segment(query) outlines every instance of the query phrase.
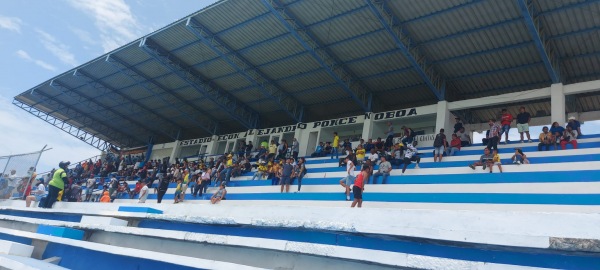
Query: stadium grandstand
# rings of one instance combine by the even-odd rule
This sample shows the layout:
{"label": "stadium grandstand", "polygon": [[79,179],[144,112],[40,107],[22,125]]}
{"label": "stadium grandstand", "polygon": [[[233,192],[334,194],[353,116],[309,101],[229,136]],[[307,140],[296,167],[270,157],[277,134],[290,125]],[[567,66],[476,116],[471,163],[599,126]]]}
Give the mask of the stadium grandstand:
{"label": "stadium grandstand", "polygon": [[[63,197],[53,205],[47,197],[15,193],[14,198],[0,201],[0,268],[35,269],[400,269],[600,269],[600,134],[590,133],[585,122],[600,120],[600,0],[222,0],[152,33],[46,81],[16,96],[12,104],[102,151],[102,157],[60,165],[66,170]],[[516,140],[508,137],[531,128],[533,133]],[[550,126],[550,133],[534,133],[533,127]],[[473,141],[474,135],[490,130],[484,141]],[[279,161],[294,158],[278,172]],[[290,181],[292,192],[283,192]]]}

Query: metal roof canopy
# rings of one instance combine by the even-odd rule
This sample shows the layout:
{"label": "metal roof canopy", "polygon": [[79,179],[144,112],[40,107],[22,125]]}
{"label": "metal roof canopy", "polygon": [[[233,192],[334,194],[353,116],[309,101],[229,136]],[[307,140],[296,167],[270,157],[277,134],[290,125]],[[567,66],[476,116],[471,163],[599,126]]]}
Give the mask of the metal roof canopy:
{"label": "metal roof canopy", "polygon": [[[15,97],[14,104],[47,122],[99,149],[105,150],[112,145],[125,148],[143,145],[151,141],[158,143],[237,132],[252,128],[278,126],[333,118],[437,103],[441,100],[454,101],[516,92],[561,82],[566,84],[600,79],[600,0],[499,0],[456,0],[452,1],[372,0],[265,0],[257,1],[223,0],[100,57],[55,77]],[[600,106],[582,99],[597,99],[597,94],[570,96],[567,109],[580,111],[599,110]],[[491,110],[480,109],[457,113],[476,121],[489,117]],[[540,110],[548,105],[540,100]]]}

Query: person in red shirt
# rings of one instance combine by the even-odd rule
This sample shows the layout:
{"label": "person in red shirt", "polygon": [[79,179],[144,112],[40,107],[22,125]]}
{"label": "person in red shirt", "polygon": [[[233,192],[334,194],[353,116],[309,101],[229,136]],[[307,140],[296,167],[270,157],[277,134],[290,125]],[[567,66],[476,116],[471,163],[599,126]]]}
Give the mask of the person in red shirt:
{"label": "person in red shirt", "polygon": [[502,133],[505,133],[505,144],[509,143],[508,142],[508,137],[510,128],[513,120],[513,116],[509,113],[508,114],[507,109],[502,109],[501,118],[501,127],[502,127],[500,135],[500,140],[502,136]]}
{"label": "person in red shirt", "polygon": [[354,199],[351,205],[351,209],[358,205],[358,208],[361,208],[363,199],[362,198],[362,194],[364,190],[364,179],[369,179],[370,175],[369,176],[370,168],[367,164],[363,164],[361,171],[356,178],[355,177],[354,184],[352,190],[354,198]]}
{"label": "person in red shirt", "polygon": [[455,134],[452,134],[452,139],[450,143],[450,147],[447,148],[446,152],[447,156],[452,156],[456,153],[454,152],[460,151],[461,147],[461,141],[459,137]]}

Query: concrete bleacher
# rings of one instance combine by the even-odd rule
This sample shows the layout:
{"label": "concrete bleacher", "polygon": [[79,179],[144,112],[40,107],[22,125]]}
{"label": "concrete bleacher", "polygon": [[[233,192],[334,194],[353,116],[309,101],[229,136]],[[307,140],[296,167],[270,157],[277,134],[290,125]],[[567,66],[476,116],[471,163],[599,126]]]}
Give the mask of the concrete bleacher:
{"label": "concrete bleacher", "polygon": [[[600,218],[600,136],[587,136],[579,140],[579,149],[537,151],[537,142],[499,144],[504,173],[473,170],[467,166],[482,155],[483,145],[467,146],[455,156],[447,157],[440,163],[433,163],[431,148],[419,148],[423,156],[419,170],[412,164],[403,176],[395,167],[386,184],[367,184],[365,189],[363,209],[350,209],[338,180],[345,175],[344,169],[329,157],[307,159],[308,174],[304,177],[301,193],[279,193],[279,186],[271,186],[271,179],[251,180],[253,172],[231,179],[226,201],[211,206],[208,198],[217,189],[211,185],[206,195],[194,199],[188,191],[185,203],[173,205],[174,183],[170,187],[161,204],[156,203],[153,191],[144,205],[137,204],[137,199],[118,199],[113,203],[74,203],[58,202],[53,209],[25,208],[22,201],[0,201],[0,239],[31,245],[31,239],[54,243],[50,247],[113,260],[125,255],[126,267],[149,267],[146,263],[131,258],[142,256],[150,258],[171,258],[160,267],[227,269],[261,268],[272,269],[388,269],[392,268],[415,269],[596,269],[600,262],[600,232],[597,228]],[[38,234],[39,226],[61,227],[85,231],[82,240]],[[510,162],[515,146],[524,149],[532,164],[515,165]],[[60,265],[70,268],[84,267],[70,260]],[[62,255],[57,251],[46,253],[42,258]],[[94,267],[119,267],[113,264],[99,264]],[[181,261],[172,259],[171,253],[181,257]],[[278,258],[270,260],[258,260],[254,258]]]}

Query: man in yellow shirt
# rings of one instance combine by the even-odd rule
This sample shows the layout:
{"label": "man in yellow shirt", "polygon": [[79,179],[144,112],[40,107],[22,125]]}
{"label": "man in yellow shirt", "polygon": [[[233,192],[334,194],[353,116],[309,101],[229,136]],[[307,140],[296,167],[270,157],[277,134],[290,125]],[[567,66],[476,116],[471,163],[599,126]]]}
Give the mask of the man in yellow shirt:
{"label": "man in yellow shirt", "polygon": [[333,135],[334,135],[333,139],[331,155],[331,159],[333,159],[335,154],[335,159],[339,159],[339,149],[338,151],[339,145],[339,137],[337,132],[334,132]]}

